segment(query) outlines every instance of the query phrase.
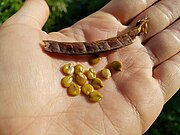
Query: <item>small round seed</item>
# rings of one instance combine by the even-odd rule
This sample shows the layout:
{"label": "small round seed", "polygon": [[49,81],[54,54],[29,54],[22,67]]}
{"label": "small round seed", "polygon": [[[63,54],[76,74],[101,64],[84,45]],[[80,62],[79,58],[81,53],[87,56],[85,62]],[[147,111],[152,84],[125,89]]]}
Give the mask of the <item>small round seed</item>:
{"label": "small round seed", "polygon": [[101,70],[101,74],[105,79],[109,79],[111,77],[111,73],[109,69],[107,68],[103,68],[105,69]]}
{"label": "small round seed", "polygon": [[86,75],[81,72],[79,72],[76,76],[75,78],[77,83],[82,86],[83,85],[86,83],[87,79]]}
{"label": "small round seed", "polygon": [[100,101],[103,97],[103,95],[97,91],[94,91],[89,94],[90,98],[89,97],[90,101],[95,102],[96,102]]}
{"label": "small round seed", "polygon": [[91,80],[96,78],[96,73],[94,69],[92,68],[90,68],[86,73],[88,79]]}
{"label": "small round seed", "polygon": [[111,68],[112,66],[113,70],[118,71],[122,71],[122,63],[119,61],[113,61],[111,64]]}
{"label": "small round seed", "polygon": [[94,57],[90,59],[90,64],[94,65],[98,63],[99,63],[99,62],[101,59],[101,57],[97,56]]}
{"label": "small round seed", "polygon": [[91,92],[95,91],[94,90],[93,86],[90,84],[84,84],[81,89],[82,89],[82,92],[87,95],[91,94],[89,93]]}
{"label": "small round seed", "polygon": [[72,64],[70,63],[66,64],[65,64],[63,68],[63,72],[68,75],[72,75],[74,72],[74,68]]}
{"label": "small round seed", "polygon": [[76,75],[77,74],[80,72],[84,73],[84,66],[80,64],[77,64],[74,69],[76,70],[74,71]]}
{"label": "small round seed", "polygon": [[70,86],[72,84],[73,78],[70,76],[65,76],[61,81],[62,86],[66,88]]}
{"label": "small round seed", "polygon": [[103,87],[104,87],[104,85],[102,81],[100,80],[102,79],[96,78],[92,80],[91,84],[94,88],[95,89],[99,89]]}
{"label": "small round seed", "polygon": [[80,94],[81,90],[80,86],[76,84],[72,83],[67,89],[68,94],[72,96],[76,96]]}

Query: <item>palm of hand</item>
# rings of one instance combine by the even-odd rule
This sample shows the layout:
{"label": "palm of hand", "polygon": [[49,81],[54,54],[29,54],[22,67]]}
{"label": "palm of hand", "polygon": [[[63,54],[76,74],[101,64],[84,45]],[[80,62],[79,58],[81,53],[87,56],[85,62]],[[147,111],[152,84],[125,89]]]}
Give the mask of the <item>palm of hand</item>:
{"label": "palm of hand", "polygon": [[[60,31],[61,32],[47,34],[29,26],[19,25],[19,24],[6,27],[5,26],[6,32],[2,34],[9,34],[8,40],[6,36],[3,40],[3,44],[9,44],[9,40],[14,43],[9,51],[4,46],[3,51],[7,53],[4,57],[10,62],[4,63],[4,67],[6,70],[5,74],[8,74],[4,80],[9,82],[10,86],[5,85],[5,83],[2,83],[2,88],[7,89],[2,96],[5,104],[11,104],[11,108],[5,107],[3,117],[9,119],[16,119],[20,122],[12,124],[12,131],[18,133],[38,131],[41,128],[43,133],[53,132],[56,133],[69,134],[69,132],[76,134],[111,134],[115,135],[120,133],[123,134],[140,134],[146,131],[160,112],[164,103],[163,89],[161,89],[162,85],[153,76],[153,71],[154,65],[152,60],[152,56],[150,56],[147,48],[142,45],[139,38],[137,38],[134,44],[125,48],[117,50],[103,58],[99,64],[93,67],[98,71],[114,60],[121,60],[124,66],[122,73],[114,73],[111,79],[104,81],[105,87],[101,91],[104,97],[101,102],[93,104],[89,103],[84,96],[72,97],[68,96],[65,89],[61,87],[60,82],[63,75],[59,70],[63,65],[72,61],[73,61],[73,64],[80,63],[84,65],[87,70],[89,67],[86,56],[82,61],[79,56],[73,58],[70,56],[53,56],[49,57],[46,53],[44,53],[38,45],[42,39],[54,39],[67,41],[90,40],[95,40],[100,39],[109,37],[116,35],[115,31],[124,29],[125,27],[116,20],[111,18],[109,15],[100,12],[97,16],[95,15],[76,24],[70,28]],[[22,109],[22,111],[18,111],[18,109]]]}
{"label": "palm of hand", "polygon": [[[20,93],[18,89],[14,92],[18,94],[22,94],[21,100],[13,103],[17,105],[23,106],[24,110],[29,112],[26,117],[38,117],[33,122],[37,122],[47,116],[50,120],[53,123],[57,126],[70,128],[74,124],[79,122],[80,128],[86,129],[92,132],[100,132],[105,131],[106,126],[110,127],[111,132],[121,132],[121,128],[130,129],[128,128],[136,127],[133,132],[141,132],[141,121],[142,123],[145,116],[147,121],[146,129],[159,112],[163,104],[162,97],[162,93],[159,85],[156,80],[152,76],[152,64],[150,57],[142,45],[138,41],[131,46],[117,51],[103,58],[101,62],[97,65],[95,65],[95,69],[98,71],[104,67],[110,62],[114,60],[121,60],[124,65],[122,73],[114,73],[112,79],[105,81],[105,88],[103,88],[102,92],[104,96],[103,100],[99,103],[94,104],[90,104],[82,95],[74,98],[68,96],[65,89],[60,86],[60,80],[63,76],[63,74],[59,72],[59,67],[71,61],[62,59],[67,56],[59,56],[59,59],[54,58],[47,56],[47,54],[43,53],[39,46],[37,46],[38,42],[42,40],[42,39],[36,36],[39,35],[39,31],[25,26],[16,25],[9,29],[16,31],[18,37],[7,39],[7,41],[13,41],[17,39],[21,33],[22,36],[18,45],[13,49],[19,48],[18,52],[14,56],[12,70],[7,72],[13,72],[12,74],[22,79],[20,82],[21,87],[26,87]],[[87,70],[90,67],[87,63],[87,59],[83,61],[77,61],[82,56],[77,56],[78,59],[74,58],[74,60],[84,65]],[[43,38],[51,38],[60,33],[51,33],[50,36],[40,32]],[[99,38],[95,31],[89,34],[93,38]],[[19,68],[23,72],[19,75],[18,73]],[[70,42],[74,38],[67,38]],[[109,23],[105,23],[105,27],[109,25]],[[20,101],[26,99],[26,103]],[[95,18],[94,21],[98,22],[99,20]],[[13,81],[12,85],[17,85]],[[21,27],[25,27],[20,30],[18,29]],[[58,121],[64,121],[63,124]],[[114,24],[113,20],[110,24]],[[9,52],[9,54],[13,54],[13,52]],[[151,108],[159,108],[156,110]],[[23,115],[23,111],[19,115]],[[33,108],[33,111],[28,109]],[[78,36],[77,34],[72,36]],[[96,34],[96,37],[92,36]],[[151,116],[147,115],[151,113]],[[85,19],[84,23],[86,23]],[[154,116],[152,114],[155,113]]]}

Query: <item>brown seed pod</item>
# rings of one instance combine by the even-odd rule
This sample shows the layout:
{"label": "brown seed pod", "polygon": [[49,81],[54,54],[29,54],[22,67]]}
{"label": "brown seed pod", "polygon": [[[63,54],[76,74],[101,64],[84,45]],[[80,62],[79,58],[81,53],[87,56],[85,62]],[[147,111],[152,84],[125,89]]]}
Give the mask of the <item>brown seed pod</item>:
{"label": "brown seed pod", "polygon": [[96,78],[92,80],[91,84],[94,88],[95,89],[99,89],[103,87],[104,87],[104,85],[101,79],[100,78]]}
{"label": "brown seed pod", "polygon": [[119,61],[113,61],[111,64],[112,69],[116,71],[122,71],[122,63]]}
{"label": "brown seed pod", "polygon": [[101,74],[105,79],[109,79],[111,77],[111,73],[109,69],[107,68],[103,68],[105,69],[101,70]]}
{"label": "brown seed pod", "polygon": [[75,74],[78,74],[80,72],[84,73],[84,66],[80,64],[78,64],[74,67],[75,71],[74,70]]}
{"label": "brown seed pod", "polygon": [[72,64],[71,63],[67,63],[69,64],[65,64],[63,67],[63,70],[64,74],[71,75],[74,73],[74,68]]}
{"label": "brown seed pod", "polygon": [[103,97],[103,95],[97,91],[94,91],[90,93],[89,96],[90,101],[95,102],[96,102],[100,101]]}
{"label": "brown seed pod", "polygon": [[68,94],[72,96],[76,96],[80,94],[81,90],[80,86],[76,84],[72,83],[67,89]]}
{"label": "brown seed pod", "polygon": [[72,84],[73,78],[70,76],[65,76],[61,81],[62,86],[66,88],[70,86]]}
{"label": "brown seed pod", "polygon": [[96,73],[94,69],[92,68],[90,68],[86,73],[87,78],[90,80],[97,78],[96,77]]}
{"label": "brown seed pod", "polygon": [[81,72],[79,72],[76,76],[75,78],[77,83],[82,86],[83,85],[87,82],[87,78],[86,75]]}
{"label": "brown seed pod", "polygon": [[84,84],[82,87],[82,91],[85,95],[89,95],[91,91],[92,93],[94,90],[93,86],[90,84]]}
{"label": "brown seed pod", "polygon": [[104,52],[120,48],[127,46],[132,44],[135,37],[141,35],[146,34],[148,29],[147,24],[149,20],[149,18],[145,17],[145,18],[140,20],[136,23],[135,27],[128,31],[127,33],[103,40],[94,41],[90,42],[60,42],[49,40],[45,40],[43,41],[45,45],[44,47],[45,51],[56,53],[67,54],[81,55],[88,54],[95,54]]}

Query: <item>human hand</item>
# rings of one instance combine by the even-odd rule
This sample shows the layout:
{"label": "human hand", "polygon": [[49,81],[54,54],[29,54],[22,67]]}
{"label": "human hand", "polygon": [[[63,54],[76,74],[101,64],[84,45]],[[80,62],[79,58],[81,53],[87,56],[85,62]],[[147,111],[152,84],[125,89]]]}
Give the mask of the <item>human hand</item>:
{"label": "human hand", "polygon": [[[180,87],[180,52],[180,33],[180,19],[180,4],[178,0],[172,0],[171,2],[167,0],[161,1],[154,4],[157,0],[138,1],[120,0],[113,0],[107,5],[99,11],[89,16],[70,27],[59,31],[59,32],[46,33],[41,30],[48,16],[48,8],[44,0],[27,0],[21,10],[3,24],[0,28],[0,61],[1,65],[0,70],[0,134],[4,135],[9,134],[51,134],[60,134],[64,135],[69,134],[81,134],[86,135],[93,134],[116,135],[121,134],[125,135],[129,134],[138,135],[143,133],[147,130],[157,117],[162,109],[163,105],[175,94]],[[87,70],[90,66],[85,57],[81,61],[79,56],[61,56],[63,55],[50,56],[42,51],[39,44],[43,39],[49,39],[61,41],[91,41],[116,36],[118,33],[135,24],[136,20],[147,16],[150,18],[148,35],[139,38],[138,36],[132,45],[122,49],[119,49],[103,58],[101,62],[93,67],[98,71],[108,64],[115,60],[120,60],[124,64],[122,73],[114,73],[111,79],[104,81],[105,87],[100,91],[104,97],[99,103],[92,104],[86,101],[85,96],[69,97],[65,89],[61,87],[60,82],[63,75],[58,69],[65,64],[71,62],[74,64],[79,63],[83,64]]]}

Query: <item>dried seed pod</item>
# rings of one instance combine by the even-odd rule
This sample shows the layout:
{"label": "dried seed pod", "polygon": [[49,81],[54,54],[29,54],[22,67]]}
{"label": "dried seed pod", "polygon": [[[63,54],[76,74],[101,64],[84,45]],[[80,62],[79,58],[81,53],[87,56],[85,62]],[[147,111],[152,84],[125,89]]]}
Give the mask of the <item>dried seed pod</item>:
{"label": "dried seed pod", "polygon": [[76,75],[77,74],[80,72],[84,73],[84,66],[80,64],[77,64],[74,69],[76,70],[74,71]]}
{"label": "dried seed pod", "polygon": [[101,79],[97,78],[96,78],[92,80],[91,84],[94,88],[95,89],[99,89],[103,87],[104,87],[104,85]]}
{"label": "dried seed pod", "polygon": [[94,69],[92,68],[90,68],[86,73],[88,79],[91,80],[96,78],[96,73]]}
{"label": "dried seed pod", "polygon": [[89,62],[90,62],[91,65],[96,65],[94,64],[100,63],[98,62],[102,59],[100,58],[102,57],[96,56],[92,58],[91,58]]}
{"label": "dried seed pod", "polygon": [[72,83],[67,89],[68,94],[72,96],[76,96],[80,94],[81,90],[80,86],[76,84]]}
{"label": "dried seed pod", "polygon": [[65,76],[61,81],[62,86],[66,88],[70,86],[72,84],[73,78],[70,76]]}
{"label": "dried seed pod", "polygon": [[111,77],[111,73],[109,69],[107,68],[103,68],[105,69],[101,70],[101,74],[105,79],[109,79]]}
{"label": "dried seed pod", "polygon": [[90,101],[95,102],[96,102],[100,101],[103,97],[103,95],[97,91],[94,91],[89,94],[90,98]]}
{"label": "dried seed pod", "polygon": [[82,86],[83,85],[87,82],[87,78],[86,75],[81,72],[79,72],[76,76],[75,78],[77,83]]}
{"label": "dried seed pod", "polygon": [[111,64],[112,69],[116,71],[122,71],[122,63],[119,61],[113,61]]}
{"label": "dried seed pod", "polygon": [[82,90],[84,94],[89,95],[91,91],[92,93],[94,90],[93,86],[90,84],[85,84],[82,86]]}
{"label": "dried seed pod", "polygon": [[68,75],[72,75],[74,72],[74,68],[72,64],[70,63],[66,64],[65,64],[63,68],[63,72]]}
{"label": "dried seed pod", "polygon": [[60,42],[49,40],[44,40],[44,47],[45,51],[51,52],[53,53],[70,54],[78,55],[91,54],[95,54],[105,52],[107,51],[125,47],[129,45],[133,44],[133,40],[137,37],[136,36],[142,35],[147,33],[147,26],[146,26],[149,21],[149,18],[147,17],[143,18],[145,19],[140,19],[136,24],[136,26],[126,33],[122,34],[124,35],[120,35],[113,37],[109,38],[105,40],[101,40],[89,42]]}

